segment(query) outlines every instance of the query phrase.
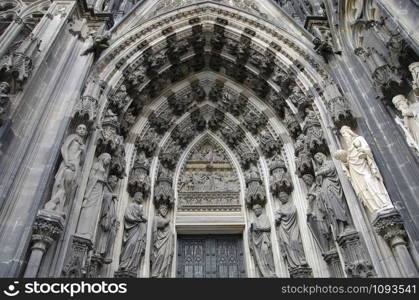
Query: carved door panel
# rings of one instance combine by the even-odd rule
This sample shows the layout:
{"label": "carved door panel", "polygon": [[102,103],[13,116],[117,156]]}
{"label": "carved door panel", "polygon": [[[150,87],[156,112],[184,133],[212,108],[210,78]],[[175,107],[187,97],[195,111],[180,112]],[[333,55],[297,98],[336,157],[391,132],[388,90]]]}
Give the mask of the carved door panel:
{"label": "carved door panel", "polygon": [[243,252],[242,237],[235,235],[214,235],[198,236],[178,236],[177,278],[236,278],[245,277],[243,257]]}

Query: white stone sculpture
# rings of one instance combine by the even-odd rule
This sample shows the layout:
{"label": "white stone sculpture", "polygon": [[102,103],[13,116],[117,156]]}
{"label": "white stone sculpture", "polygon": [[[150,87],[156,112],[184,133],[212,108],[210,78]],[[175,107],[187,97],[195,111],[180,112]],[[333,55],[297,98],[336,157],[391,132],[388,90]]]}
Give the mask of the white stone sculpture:
{"label": "white stone sculpture", "polygon": [[402,95],[396,95],[392,101],[398,111],[402,112],[403,120],[398,117],[395,118],[396,123],[400,125],[405,133],[407,142],[410,147],[414,148],[419,155],[419,103],[409,104],[408,100]]}
{"label": "white stone sculpture", "polygon": [[343,162],[343,163],[347,169],[347,174],[358,197],[371,213],[374,216],[381,213],[395,209],[385,187],[379,170],[375,162],[371,149],[365,139],[352,131],[348,126],[343,126],[340,131],[347,145],[347,150],[339,150],[333,154],[335,158]]}
{"label": "white stone sculpture", "polygon": [[419,62],[415,62],[409,65],[409,69],[412,75],[413,81],[413,90],[416,96],[419,96]]}
{"label": "white stone sculpture", "polygon": [[77,178],[79,177],[81,170],[81,163],[85,150],[85,144],[84,140],[87,133],[86,125],[80,124],[76,129],[75,133],[68,136],[61,148],[62,159],[63,159],[56,174],[51,198],[45,205],[45,209],[58,212],[65,213],[66,208],[74,194],[77,184]]}

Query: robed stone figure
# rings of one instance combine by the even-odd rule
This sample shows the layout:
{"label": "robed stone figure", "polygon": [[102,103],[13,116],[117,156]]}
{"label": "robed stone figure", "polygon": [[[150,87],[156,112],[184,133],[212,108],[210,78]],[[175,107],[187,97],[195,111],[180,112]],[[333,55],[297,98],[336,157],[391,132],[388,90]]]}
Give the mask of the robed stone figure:
{"label": "robed stone figure", "polygon": [[85,125],[81,124],[77,126],[75,133],[68,136],[64,142],[61,148],[62,161],[56,174],[51,198],[45,205],[45,209],[58,212],[65,213],[67,207],[75,192],[77,184],[77,179],[81,173],[81,165],[85,151],[85,144],[84,140],[87,134],[87,129]]}
{"label": "robed stone figure", "polygon": [[261,205],[255,204],[252,209],[256,216],[255,222],[251,223],[249,236],[250,240],[250,247],[253,257],[255,261],[261,277],[270,278],[275,277],[275,269],[272,250],[270,237],[271,231],[271,227],[267,218],[266,214],[263,214],[263,209]]}
{"label": "robed stone figure", "polygon": [[170,224],[171,220],[167,216],[169,209],[167,204],[163,203],[159,205],[158,211],[158,215],[154,218],[153,241],[153,250],[151,258],[151,277],[156,278],[166,278],[170,277],[171,271],[171,265],[173,256],[174,246],[174,236],[172,232]]}
{"label": "robed stone figure", "polygon": [[323,252],[329,251],[333,246],[332,234],[329,226],[329,222],[330,218],[327,217],[326,207],[323,202],[321,196],[321,190],[320,186],[316,183],[312,174],[304,174],[302,178],[308,188],[307,198],[308,202],[307,215],[307,222],[313,233],[319,242]]}
{"label": "robed stone figure", "polygon": [[[415,147],[418,152],[419,150],[419,103],[414,103],[410,104],[406,98],[402,95],[396,95],[392,101],[396,108],[401,112],[403,117],[403,121],[401,125],[407,130],[407,140],[410,146]],[[400,120],[396,117],[396,121]]]}
{"label": "robed stone figure", "polygon": [[140,265],[141,259],[145,252],[146,244],[147,220],[144,216],[143,200],[143,195],[141,192],[137,192],[134,196],[133,200],[127,208],[124,217],[124,230],[123,243],[120,258],[119,271],[125,271],[136,274]]}
{"label": "robed stone figure", "polygon": [[78,225],[77,229],[77,233],[89,239],[91,239],[95,230],[96,225],[98,221],[99,210],[101,206],[105,187],[107,183],[110,161],[111,163],[111,157],[109,153],[104,153],[99,156],[97,160],[93,165],[91,170],[89,176],[83,201]]}
{"label": "robed stone figure", "polygon": [[379,170],[376,164],[371,150],[364,137],[360,136],[355,133],[347,126],[343,126],[340,131],[347,145],[347,150],[340,150],[335,153],[334,156],[343,162],[347,169],[347,174],[358,197],[372,214],[376,214],[381,212],[393,210],[394,206],[388,194]]}
{"label": "robed stone figure", "polygon": [[109,263],[113,260],[109,257],[110,255],[110,251],[114,243],[118,226],[116,210],[118,197],[115,193],[115,189],[117,185],[118,179],[116,176],[112,175],[108,179],[103,198],[102,208],[99,221],[98,235],[99,237],[97,243],[97,251],[104,260],[105,263]]}
{"label": "robed stone figure", "polygon": [[307,267],[307,264],[299,230],[297,216],[297,209],[289,200],[289,196],[287,193],[281,192],[279,198],[282,204],[280,209],[275,212],[275,220],[278,227],[278,237],[283,258],[287,262],[289,270],[292,270],[301,267]]}
{"label": "robed stone figure", "polygon": [[344,231],[349,222],[348,214],[346,206],[346,202],[338,175],[334,163],[330,160],[328,160],[325,154],[320,152],[315,154],[314,159],[318,166],[318,167],[315,173],[316,180],[320,187],[320,195],[323,202],[327,209],[329,217],[330,217],[333,223],[336,234],[338,236]]}

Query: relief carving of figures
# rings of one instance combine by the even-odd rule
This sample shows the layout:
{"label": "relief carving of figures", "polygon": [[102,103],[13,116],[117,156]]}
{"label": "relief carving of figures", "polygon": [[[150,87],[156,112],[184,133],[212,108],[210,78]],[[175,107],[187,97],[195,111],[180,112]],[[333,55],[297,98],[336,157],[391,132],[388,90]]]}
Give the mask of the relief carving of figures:
{"label": "relief carving of figures", "polygon": [[191,123],[194,124],[195,128],[198,132],[201,132],[206,128],[207,124],[207,123],[204,117],[199,109],[196,110],[192,112],[190,117],[191,119]]}
{"label": "relief carving of figures", "polygon": [[200,84],[198,80],[197,82],[193,82],[191,85],[192,92],[192,96],[195,101],[199,103],[204,101],[206,98],[206,93],[202,86]]}
{"label": "relief carving of figures", "polygon": [[111,175],[108,179],[104,192],[102,208],[99,221],[99,227],[98,232],[99,238],[97,244],[96,252],[102,257],[105,263],[109,263],[113,260],[110,257],[110,250],[112,249],[115,239],[118,226],[117,216],[116,212],[118,197],[115,193],[118,180],[117,176]]}
{"label": "relief carving of figures", "polygon": [[306,112],[306,117],[304,121],[304,125],[303,130],[306,138],[306,142],[311,153],[315,153],[320,152],[327,153],[327,147],[326,142],[323,135],[323,131],[319,120],[316,114],[313,110],[307,109]]}
{"label": "relief carving of figures", "polygon": [[206,40],[203,34],[202,33],[202,25],[192,26],[192,33],[189,39],[188,40],[189,44],[194,48],[195,53],[201,53],[204,51],[205,43],[206,45]]}
{"label": "relief carving of figures", "polygon": [[224,92],[219,100],[220,100],[220,105],[227,111],[236,116],[240,116],[243,112],[245,106],[247,102],[246,101],[247,99],[238,95],[234,95],[232,94],[228,91],[224,91]]}
{"label": "relief carving of figures", "polygon": [[280,209],[275,212],[275,221],[278,227],[278,238],[280,243],[281,253],[288,266],[289,270],[291,271],[300,267],[307,267],[308,265],[305,256],[298,225],[297,214],[297,210],[293,203],[289,201],[289,195],[284,192],[281,192],[279,198],[282,204]]}
{"label": "relief carving of figures", "polygon": [[110,166],[110,174],[115,175],[120,178],[122,178],[126,176],[125,169],[126,165],[125,152],[125,146],[123,137],[119,135],[115,136],[115,141],[116,147],[112,154],[112,158]]}
{"label": "relief carving of figures", "polygon": [[186,112],[186,109],[195,101],[191,92],[189,92],[183,95],[178,95],[169,97],[168,102],[169,105],[172,109],[174,114],[178,116],[179,116]]}
{"label": "relief carving of figures", "polygon": [[409,71],[411,72],[412,78],[412,88],[417,98],[419,95],[419,62],[415,62],[409,65]]}
{"label": "relief carving of figures", "polygon": [[308,148],[308,146],[306,142],[306,138],[304,134],[300,134],[297,138],[295,144],[294,143],[296,160],[295,159],[296,165],[296,172],[297,176],[301,178],[304,174],[314,174],[313,164],[312,161],[311,154]]}
{"label": "relief carving of figures", "polygon": [[170,277],[171,271],[171,266],[172,260],[174,253],[174,236],[171,227],[171,220],[167,215],[169,211],[169,206],[165,203],[163,203],[158,206],[158,215],[154,218],[153,241],[153,247],[151,259],[151,278],[166,278]]}
{"label": "relief carving of figures", "polygon": [[398,110],[402,113],[403,119],[402,121],[399,117],[396,117],[396,122],[402,127],[405,132],[406,138],[408,143],[410,147],[414,148],[419,155],[419,103],[410,104],[406,98],[402,94],[394,97],[392,101],[396,108]]}
{"label": "relief carving of figures", "polygon": [[284,119],[285,107],[287,105],[283,97],[282,97],[280,93],[273,91],[272,91],[268,98],[268,100],[271,105],[281,120],[283,117]]}
{"label": "relief carving of figures", "polygon": [[336,127],[339,128],[344,125],[348,126],[353,124],[354,120],[351,110],[347,101],[348,100],[341,96],[339,96],[332,99],[327,102],[327,106],[330,113],[333,121]]}
{"label": "relief carving of figures", "polygon": [[370,148],[364,137],[360,136],[354,132],[347,126],[343,126],[340,131],[344,139],[347,146],[347,150],[339,150],[334,154],[336,159],[342,161],[347,170],[347,174],[358,197],[373,215],[389,210],[393,210],[394,206],[388,194],[381,175]]}
{"label": "relief carving of figures", "polygon": [[252,165],[245,175],[246,179],[246,193],[245,200],[248,206],[251,207],[256,204],[259,204],[263,206],[266,202],[266,195],[264,187],[260,178],[259,172],[257,166],[253,164]]}
{"label": "relief carving of figures", "polygon": [[106,153],[104,152],[113,153],[121,146],[123,139],[118,133],[119,127],[118,115],[114,113],[111,109],[108,109],[105,114],[101,122],[101,127],[100,134],[97,140],[97,149],[98,153]]}
{"label": "relief carving of figures", "polygon": [[159,206],[160,204],[165,203],[171,206],[174,202],[174,192],[172,186],[172,184],[173,172],[167,168],[163,166],[160,167],[159,173],[158,180],[157,178],[154,194],[154,202],[155,206]]}
{"label": "relief carving of figures", "polygon": [[261,127],[262,129],[268,122],[268,121],[264,115],[255,113],[251,108],[243,117],[245,124],[246,128],[252,133],[256,135],[259,131]]}
{"label": "relief carving of figures", "polygon": [[221,129],[221,132],[224,137],[226,141],[229,145],[234,147],[238,142],[242,140],[242,137],[243,135],[240,129],[239,128],[235,128],[233,129],[229,127],[225,127]]}
{"label": "relief carving of figures", "polygon": [[215,109],[211,117],[208,121],[208,128],[212,130],[213,131],[217,131],[221,126],[225,118],[225,114],[222,111],[216,110]]}
{"label": "relief carving of figures", "polygon": [[209,100],[216,103],[217,102],[221,100],[223,96],[224,83],[220,82],[216,82],[216,83],[211,89],[209,95]]}
{"label": "relief carving of figures", "polygon": [[263,207],[259,204],[255,204],[252,208],[254,212],[256,217],[255,221],[250,224],[249,235],[249,239],[250,249],[256,264],[259,271],[260,276],[266,278],[271,278],[276,277],[275,273],[275,269],[272,250],[271,239],[271,227],[268,219],[266,215],[263,211]]}
{"label": "relief carving of figures", "polygon": [[10,104],[9,91],[10,93],[10,85],[6,82],[1,82],[0,85],[0,128],[3,124],[3,121],[6,119],[8,112]]}
{"label": "relief carving of figures", "polygon": [[68,136],[61,148],[62,161],[56,174],[51,198],[45,205],[45,209],[65,213],[70,201],[73,197],[77,186],[77,180],[81,173],[81,165],[86,148],[84,140],[87,134],[87,130],[85,125],[81,124],[77,126],[75,133]]}
{"label": "relief carving of figures", "polygon": [[292,137],[295,138],[301,133],[301,129],[298,121],[293,113],[287,108],[285,108],[284,119],[284,123],[286,126]]}
{"label": "relief carving of figures", "polygon": [[259,135],[259,138],[260,146],[265,156],[268,158],[272,157],[273,155],[281,150],[282,146],[282,144],[280,140],[276,140],[269,132],[266,128],[265,130],[261,131]]}
{"label": "relief carving of figures", "polygon": [[138,192],[140,192],[146,197],[149,195],[151,186],[150,182],[149,173],[150,163],[143,151],[138,153],[128,179],[128,191],[132,197]]}
{"label": "relief carving of figures", "polygon": [[158,135],[152,130],[149,129],[143,138],[137,138],[135,144],[139,152],[140,151],[144,151],[147,157],[152,157],[154,154],[157,148],[157,142],[159,139]]}
{"label": "relief carving of figures", "polygon": [[143,254],[144,256],[146,245],[147,220],[144,216],[144,210],[143,205],[144,197],[142,192],[136,192],[132,201],[126,209],[124,217],[124,232],[123,241],[120,258],[119,271],[131,273],[134,276],[136,276]]}
{"label": "relief carving of figures", "polygon": [[181,147],[186,147],[193,139],[195,135],[196,134],[195,129],[192,125],[193,124],[188,124],[188,125],[182,128],[179,127],[182,125],[179,125],[173,130],[172,135],[172,139],[176,141]]}
{"label": "relief carving of figures", "polygon": [[307,222],[312,232],[320,245],[323,253],[325,253],[335,247],[334,245],[332,232],[329,226],[330,225],[329,220],[326,209],[321,196],[321,188],[315,181],[315,177],[311,174],[304,174],[302,178],[307,187],[308,191],[307,196],[308,203],[307,214]]}
{"label": "relief carving of figures", "polygon": [[315,154],[314,159],[317,165],[317,168],[315,172],[316,182],[320,187],[320,196],[327,209],[328,214],[331,219],[337,236],[343,233],[349,224],[349,213],[346,205],[346,201],[336,169],[332,160],[327,159],[326,155],[320,152]]}
{"label": "relief carving of figures", "polygon": [[306,115],[307,111],[306,109],[311,106],[311,105],[313,101],[312,97],[306,96],[302,91],[296,84],[292,88],[292,93],[289,97],[289,98],[294,105],[298,110],[303,117]]}
{"label": "relief carving of figures", "polygon": [[271,180],[270,178],[271,184],[271,190],[274,196],[278,196],[280,192],[285,192],[288,194],[292,193],[293,187],[292,182],[290,177],[288,173],[287,174],[287,169],[284,161],[280,154],[276,154],[272,159],[270,164]]}
{"label": "relief carving of figures", "polygon": [[150,126],[154,128],[155,129],[157,133],[162,134],[166,132],[169,129],[170,125],[170,120],[167,119],[159,115],[159,116],[154,112],[152,112],[149,116],[148,121],[149,119]]}
{"label": "relief carving of figures", "polygon": [[104,191],[107,181],[111,159],[110,153],[102,153],[93,165],[89,177],[84,196],[77,229],[77,233],[91,239],[94,233],[95,228],[95,224],[97,224],[97,211],[100,207],[102,202]]}

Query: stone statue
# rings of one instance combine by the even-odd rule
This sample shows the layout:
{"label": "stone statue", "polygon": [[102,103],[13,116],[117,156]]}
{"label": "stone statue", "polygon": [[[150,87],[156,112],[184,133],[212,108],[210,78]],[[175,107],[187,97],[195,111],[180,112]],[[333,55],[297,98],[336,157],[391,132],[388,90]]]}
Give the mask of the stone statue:
{"label": "stone statue", "polygon": [[302,178],[308,189],[307,198],[308,202],[307,215],[307,222],[311,230],[318,241],[323,252],[327,252],[330,248],[332,235],[329,226],[326,209],[321,197],[321,190],[320,186],[316,183],[312,174],[304,174]]}
{"label": "stone statue", "polygon": [[345,229],[349,222],[348,214],[345,199],[340,181],[335,167],[332,161],[327,159],[325,154],[319,152],[314,155],[314,159],[318,166],[318,167],[315,173],[317,183],[320,187],[320,196],[327,209],[329,216],[333,223],[336,234],[338,237]]}
{"label": "stone statue", "polygon": [[271,227],[267,218],[266,214],[263,214],[263,209],[261,205],[255,204],[252,209],[256,216],[255,222],[251,223],[250,230],[250,248],[257,266],[260,273],[261,277],[270,278],[275,277],[275,269],[272,250],[271,245],[270,232],[271,234]]}
{"label": "stone statue", "polygon": [[84,140],[87,133],[87,129],[85,125],[81,124],[77,126],[75,133],[68,136],[61,148],[62,161],[56,174],[51,198],[45,205],[45,209],[64,213],[75,192],[77,185],[77,178],[79,178],[81,171],[81,164],[85,151],[85,144]]}
{"label": "stone statue", "polygon": [[341,160],[347,169],[347,174],[355,190],[357,195],[361,201],[368,209],[373,214],[394,209],[394,207],[385,187],[379,170],[374,160],[374,158],[370,148],[364,137],[358,135],[347,126],[343,126],[340,131],[347,145],[347,150],[338,150],[334,155],[336,159]]}
{"label": "stone statue", "polygon": [[136,274],[142,257],[144,255],[146,246],[147,220],[144,216],[143,203],[144,198],[142,192],[138,192],[134,194],[134,199],[126,209],[124,217],[124,232],[123,243],[120,258],[119,271],[127,271]]}
{"label": "stone statue", "polygon": [[311,153],[323,152],[327,152],[327,145],[324,137],[322,128],[319,120],[316,114],[312,109],[306,108],[306,117],[304,121],[305,123],[303,129],[307,145]]}
{"label": "stone statue", "polygon": [[289,201],[289,197],[287,193],[281,191],[279,198],[282,204],[281,208],[275,212],[275,221],[278,227],[278,237],[280,244],[281,252],[284,259],[287,263],[290,270],[304,266],[306,268],[307,264],[299,230],[298,224],[296,207]]}
{"label": "stone statue", "polygon": [[3,124],[3,121],[6,116],[8,109],[10,100],[9,95],[10,89],[10,85],[6,82],[1,82],[0,85],[0,128]]}
{"label": "stone statue", "polygon": [[104,260],[105,263],[109,263],[113,260],[109,256],[111,248],[112,248],[115,240],[118,225],[116,210],[117,203],[118,198],[116,194],[114,194],[116,186],[118,182],[118,178],[112,174],[108,179],[103,198],[102,210],[100,216],[98,232],[99,238],[97,242],[97,253],[99,253]]}
{"label": "stone statue", "polygon": [[398,95],[393,98],[392,102],[395,106],[402,114],[403,118],[403,122],[396,116],[396,122],[406,131],[407,129],[406,135],[409,146],[415,148],[419,152],[419,104],[415,103],[416,104],[409,104],[407,99],[402,95]]}
{"label": "stone statue", "polygon": [[173,256],[174,246],[174,237],[171,228],[170,224],[171,220],[167,216],[169,210],[169,206],[165,203],[161,203],[158,209],[159,215],[155,217],[154,223],[153,238],[153,250],[151,260],[151,277],[156,278],[165,278],[170,277],[171,271],[171,264]]}
{"label": "stone statue", "polygon": [[81,209],[77,232],[78,233],[88,238],[92,238],[95,229],[95,225],[97,222],[97,211],[101,204],[105,187],[107,180],[109,168],[111,160],[111,155],[107,153],[102,153],[93,165],[89,177]]}

